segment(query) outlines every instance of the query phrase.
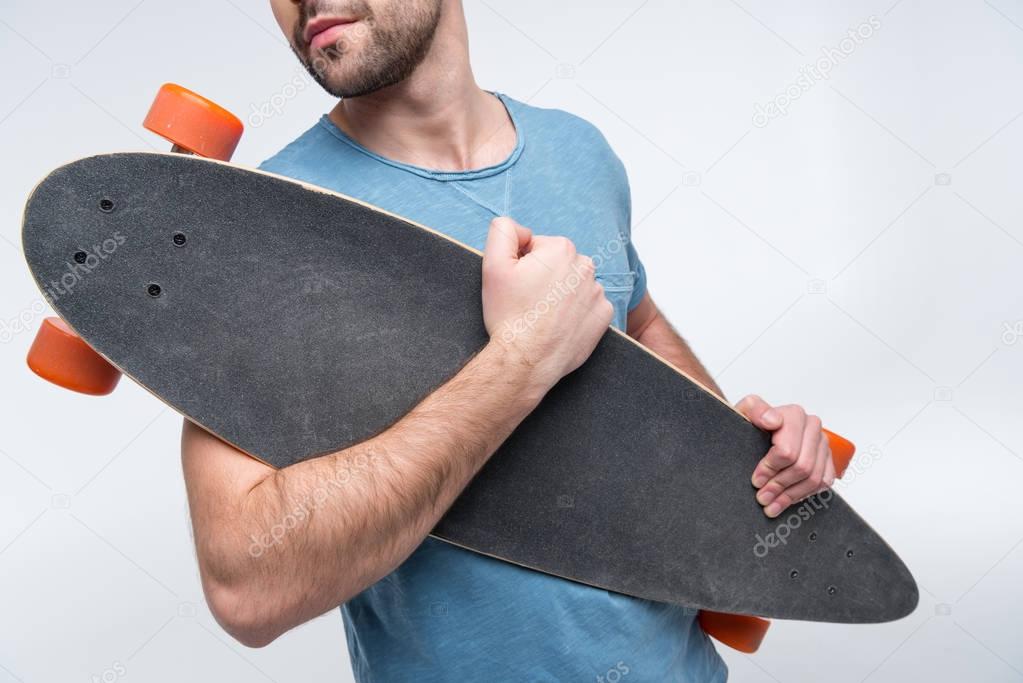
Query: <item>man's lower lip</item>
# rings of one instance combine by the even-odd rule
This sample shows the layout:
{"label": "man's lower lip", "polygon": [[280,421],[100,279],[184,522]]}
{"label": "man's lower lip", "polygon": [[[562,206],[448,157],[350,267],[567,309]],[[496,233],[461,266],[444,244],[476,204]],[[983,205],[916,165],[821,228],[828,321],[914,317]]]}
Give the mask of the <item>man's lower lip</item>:
{"label": "man's lower lip", "polygon": [[350,29],[357,22],[350,22],[332,26],[320,32],[313,36],[310,42],[310,48],[316,50],[321,50],[336,44],[346,30]]}

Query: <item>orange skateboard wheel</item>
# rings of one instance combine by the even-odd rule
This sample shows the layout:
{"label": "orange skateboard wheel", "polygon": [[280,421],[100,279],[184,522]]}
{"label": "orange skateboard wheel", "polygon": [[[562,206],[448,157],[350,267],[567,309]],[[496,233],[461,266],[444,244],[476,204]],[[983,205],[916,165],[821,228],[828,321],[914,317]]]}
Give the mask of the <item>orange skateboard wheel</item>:
{"label": "orange skateboard wheel", "polygon": [[699,611],[699,622],[703,631],[720,642],[741,652],[752,654],[758,650],[770,626],[770,621],[758,617],[709,611]]}
{"label": "orange skateboard wheel", "polygon": [[230,112],[211,101],[177,84],[165,83],[159,90],[143,123],[143,127],[169,140],[179,150],[214,159],[229,161],[235,150],[244,129],[242,122]]}
{"label": "orange skateboard wheel", "polygon": [[855,445],[848,440],[824,428],[823,432],[828,439],[837,478],[841,478],[844,474],[850,463],[855,453]]}
{"label": "orange skateboard wheel", "polygon": [[120,379],[121,373],[118,369],[94,350],[65,323],[60,318],[48,317],[43,322],[29,351],[27,361],[31,370],[41,377],[57,385],[74,391],[91,395],[106,395],[112,392]]}

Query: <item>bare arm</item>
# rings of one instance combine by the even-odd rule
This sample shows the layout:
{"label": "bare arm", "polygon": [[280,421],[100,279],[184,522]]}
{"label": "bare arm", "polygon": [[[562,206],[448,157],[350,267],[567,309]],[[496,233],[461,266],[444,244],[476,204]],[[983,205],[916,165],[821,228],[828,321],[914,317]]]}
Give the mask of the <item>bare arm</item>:
{"label": "bare arm", "polygon": [[[342,451],[275,471],[189,423],[184,426],[182,454],[200,568],[207,599],[217,620],[242,643],[262,647],[287,630],[341,604],[391,571],[414,550],[481,466],[559,378],[579,366],[591,352],[611,319],[611,308],[593,278],[592,261],[578,255],[566,239],[538,237],[504,218],[491,227],[484,264],[484,317],[493,340],[454,377],[381,435]],[[575,273],[584,273],[583,284],[528,326],[517,325],[557,283]]]}
{"label": "bare arm", "polygon": [[263,645],[288,629],[343,603],[403,561],[419,544],[479,468],[535,404],[538,392],[526,368],[497,344],[485,348],[466,368],[383,434],[343,451],[276,470],[247,456],[190,423],[185,424],[182,449],[200,567],[210,605],[226,629],[248,645]]}

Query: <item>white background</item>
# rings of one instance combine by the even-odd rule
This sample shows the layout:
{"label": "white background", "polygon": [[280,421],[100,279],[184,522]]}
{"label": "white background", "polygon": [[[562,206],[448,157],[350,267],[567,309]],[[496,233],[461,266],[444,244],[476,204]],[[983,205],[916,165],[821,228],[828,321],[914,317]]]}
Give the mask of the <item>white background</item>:
{"label": "white background", "polygon": [[[649,270],[650,291],[734,399],[752,390],[778,402],[800,401],[870,453],[843,492],[905,558],[921,584],[921,607],[904,621],[878,627],[778,623],[754,658],[725,652],[736,681],[1022,680],[1023,471],[1020,384],[1023,367],[1023,200],[1020,153],[1023,143],[1023,6],[1019,1],[647,0],[606,1],[466,0],[474,64],[480,84],[537,105],[567,109],[598,124],[626,164],[634,192],[635,240]],[[139,125],[160,82],[179,81],[246,117],[301,74],[264,2],[253,0],[107,0],[91,2],[15,0],[0,7],[0,274],[3,324],[0,453],[0,681],[146,680],[350,680],[339,615],[335,611],[256,652],[232,642],[211,619],[199,588],[178,456],[179,417],[129,381],[106,399],[82,398],[32,377],[23,361],[39,318],[31,312],[39,298],[19,251],[22,204],[35,183],[54,166],[87,153],[167,147]],[[234,160],[253,166],[305,130],[332,102],[310,86],[284,103],[283,112],[249,128]],[[763,129],[751,124],[755,103],[766,103],[798,78],[801,71],[873,14],[882,26]]]}

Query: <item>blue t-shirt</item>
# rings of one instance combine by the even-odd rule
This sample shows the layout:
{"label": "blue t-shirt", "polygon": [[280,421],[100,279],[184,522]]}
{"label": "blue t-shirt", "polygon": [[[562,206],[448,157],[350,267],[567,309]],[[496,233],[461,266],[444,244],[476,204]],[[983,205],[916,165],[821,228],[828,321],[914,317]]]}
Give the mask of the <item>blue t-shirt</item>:
{"label": "blue t-shirt", "polygon": [[[690,610],[623,596],[528,570],[428,538],[400,567],[341,607],[354,673],[359,683],[503,681],[642,681],[705,682],[726,680],[727,669]],[[594,125],[559,110],[539,109],[500,95],[516,129],[517,143],[512,153],[498,165],[466,172],[435,171],[390,160],[365,149],[325,117],[295,141],[263,164],[261,168],[349,195],[438,230],[482,250],[491,218],[506,214],[538,234],[565,235],[597,263],[597,277],[615,308],[614,325],[624,330],[628,311],[640,302],[646,290],[645,272],[631,241],[631,197],[624,166]]]}

